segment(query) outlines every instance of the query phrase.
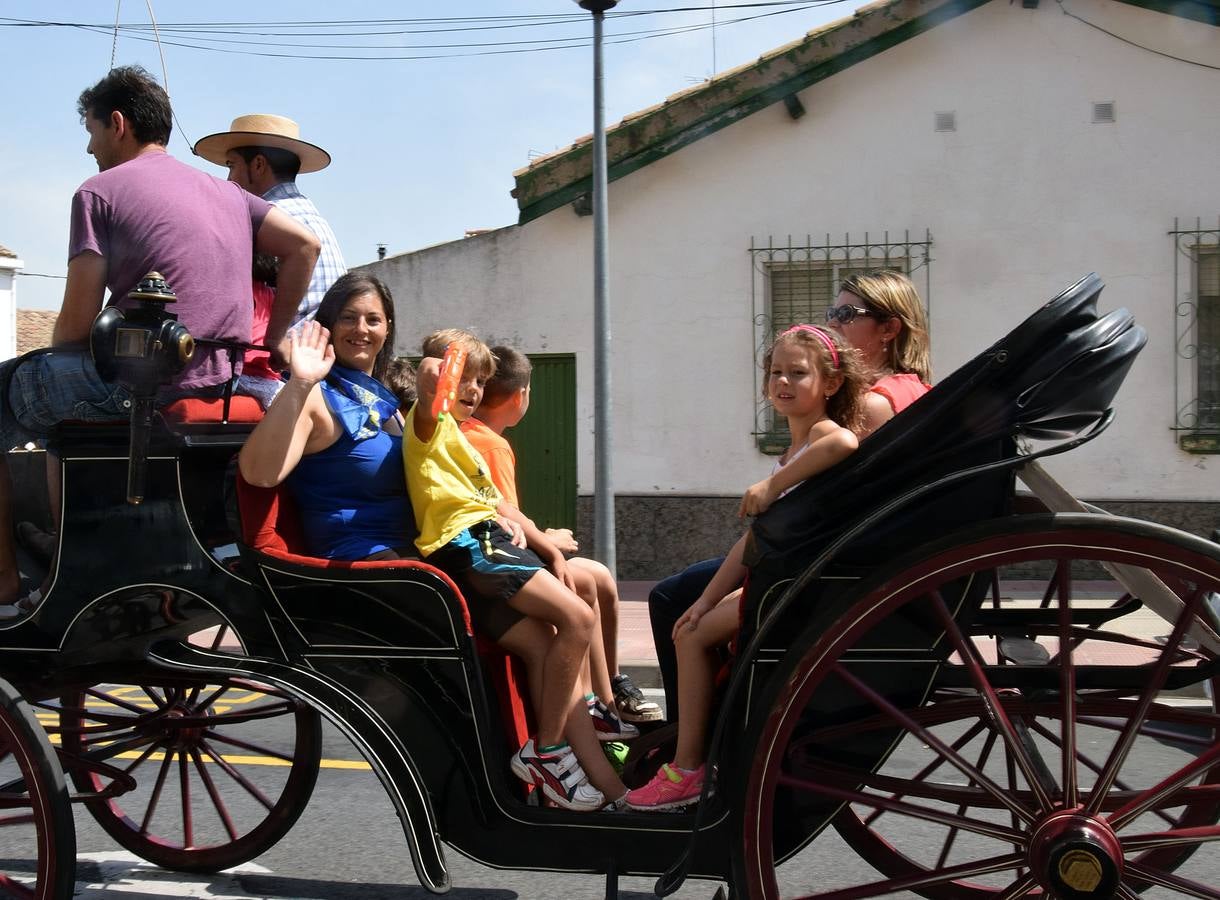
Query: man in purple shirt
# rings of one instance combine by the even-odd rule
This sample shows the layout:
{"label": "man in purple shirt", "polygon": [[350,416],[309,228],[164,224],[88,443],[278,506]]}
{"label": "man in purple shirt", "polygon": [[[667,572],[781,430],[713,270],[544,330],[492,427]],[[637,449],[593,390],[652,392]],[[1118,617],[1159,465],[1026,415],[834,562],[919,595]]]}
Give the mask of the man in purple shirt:
{"label": "man in purple shirt", "polygon": [[[47,434],[60,420],[125,420],[131,400],[124,388],[100,381],[86,346],[91,327],[109,288],[109,303],[125,307],[127,294],[151,269],[162,273],[178,296],[173,311],[195,337],[249,341],[253,301],[250,277],[253,250],[280,257],[279,292],[267,332],[267,343],[279,347],[310,281],[320,245],[311,232],[265,201],[169,157],[166,149],[173,123],[168,95],[142,68],[118,67],[80,96],[78,109],[89,136],[87,152],[94,156],[100,173],[86,181],[73,196],[68,268],[63,302],[53,333],[51,350],[17,365],[15,360],[0,365],[0,386],[6,390],[0,412],[0,605],[13,604],[20,590],[11,523],[11,479],[4,454],[13,446]],[[169,390],[176,395],[217,393],[230,376],[227,354],[199,351]]]}

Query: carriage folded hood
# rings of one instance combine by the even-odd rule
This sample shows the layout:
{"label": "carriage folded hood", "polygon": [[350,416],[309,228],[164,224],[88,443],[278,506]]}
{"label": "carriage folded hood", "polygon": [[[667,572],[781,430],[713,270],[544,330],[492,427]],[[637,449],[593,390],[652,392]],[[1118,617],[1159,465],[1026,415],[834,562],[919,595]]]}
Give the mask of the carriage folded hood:
{"label": "carriage folded hood", "polygon": [[[770,557],[788,557],[818,549],[875,507],[950,473],[1011,454],[1018,437],[1040,440],[1069,438],[1092,426],[1105,415],[1147,336],[1125,309],[1098,316],[1095,305],[1104,283],[1091,273],[1055,297],[1003,338],[957,370],[861,444],[860,450],[834,467],[800,485],[754,521],[747,563],[753,567]],[[906,525],[909,540],[927,538],[943,527],[1000,514],[995,507],[996,491],[957,490],[952,502],[937,507],[921,499],[919,512]],[[889,551],[901,546],[905,539],[895,533],[868,541]]]}

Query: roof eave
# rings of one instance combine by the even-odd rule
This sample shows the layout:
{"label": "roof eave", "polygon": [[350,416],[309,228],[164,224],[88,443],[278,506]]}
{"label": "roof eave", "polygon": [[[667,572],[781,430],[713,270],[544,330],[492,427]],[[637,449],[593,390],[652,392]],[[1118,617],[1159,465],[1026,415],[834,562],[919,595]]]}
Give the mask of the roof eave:
{"label": "roof eave", "polygon": [[[749,64],[678,95],[659,106],[624,120],[607,132],[608,179],[615,180],[801,90],[983,4],[989,0],[892,0],[858,10],[853,16],[820,29]],[[521,225],[579,198],[591,190],[591,143],[587,139],[567,150],[554,154],[517,173],[513,194],[519,205]]]}

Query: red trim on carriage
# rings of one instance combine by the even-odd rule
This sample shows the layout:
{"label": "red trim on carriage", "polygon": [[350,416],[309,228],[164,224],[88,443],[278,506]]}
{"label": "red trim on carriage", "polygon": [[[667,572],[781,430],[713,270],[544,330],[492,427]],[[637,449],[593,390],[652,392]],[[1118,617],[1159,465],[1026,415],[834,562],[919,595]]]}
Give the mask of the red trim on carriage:
{"label": "red trim on carriage", "polygon": [[499,703],[505,729],[515,749],[525,743],[533,732],[534,719],[529,704],[523,663],[494,642],[474,633],[466,604],[459,589],[445,573],[421,560],[344,561],[323,559],[306,555],[297,506],[288,489],[282,484],[273,488],[259,488],[248,483],[237,473],[237,495],[243,538],[249,546],[268,557],[311,568],[341,572],[347,570],[425,570],[445,583],[460,606],[467,634],[473,636],[482,663],[488,672]]}

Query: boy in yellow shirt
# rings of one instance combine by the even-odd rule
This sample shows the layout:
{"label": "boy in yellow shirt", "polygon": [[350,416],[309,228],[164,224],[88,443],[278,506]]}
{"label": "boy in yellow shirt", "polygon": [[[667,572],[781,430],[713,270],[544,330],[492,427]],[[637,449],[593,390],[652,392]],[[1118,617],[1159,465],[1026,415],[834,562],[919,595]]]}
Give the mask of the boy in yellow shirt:
{"label": "boy in yellow shirt", "polygon": [[[629,723],[659,720],[662,715],[659,705],[646,699],[626,674],[620,674],[617,669],[618,597],[617,585],[610,571],[597,561],[580,557],[569,557],[568,564],[576,583],[576,591],[599,612],[600,642],[595,634],[591,647],[591,667],[596,703],[591,701],[590,710],[602,740],[622,740],[636,736],[639,732]],[[515,477],[516,456],[502,432],[520,423],[529,409],[532,366],[527,356],[511,347],[498,346],[491,349],[496,359],[496,370],[485,386],[483,398],[474,415],[461,424],[463,433],[488,464],[491,477],[504,500],[519,510]],[[575,553],[579,548],[570,529],[548,529],[543,533],[564,553]]]}
{"label": "boy in yellow shirt", "polygon": [[[406,415],[403,445],[406,479],[419,533],[416,544],[422,556],[452,577],[462,593],[476,628],[525,661],[539,731],[511,759],[512,772],[561,806],[576,810],[599,810],[610,797],[617,803],[627,791],[601,750],[578,682],[595,623],[592,609],[572,590],[573,582],[562,554],[527,518],[503,502],[489,475],[487,464],[460,433],[459,424],[471,416],[481,400],[486,380],[495,372],[495,360],[487,346],[469,333],[451,328],[425,338],[417,382],[418,399]],[[449,344],[457,342],[467,351],[466,364],[451,413],[434,419],[431,409],[439,372],[439,362]],[[513,535],[523,531],[529,549],[515,546]]]}

